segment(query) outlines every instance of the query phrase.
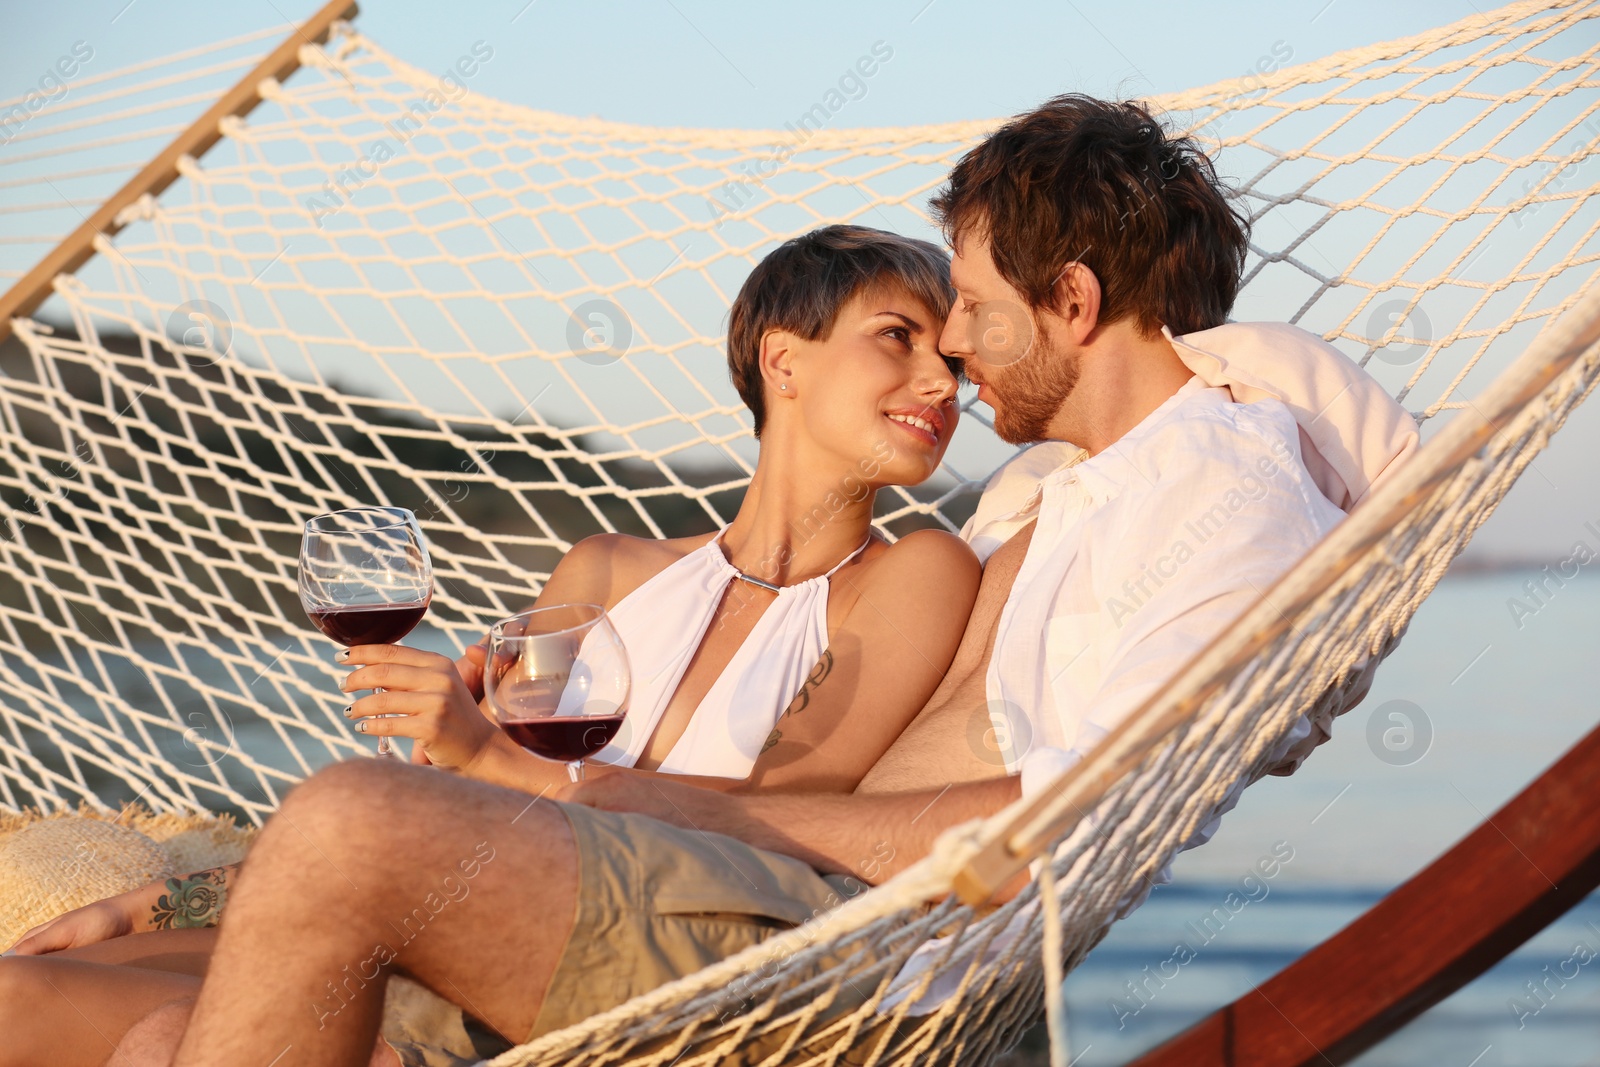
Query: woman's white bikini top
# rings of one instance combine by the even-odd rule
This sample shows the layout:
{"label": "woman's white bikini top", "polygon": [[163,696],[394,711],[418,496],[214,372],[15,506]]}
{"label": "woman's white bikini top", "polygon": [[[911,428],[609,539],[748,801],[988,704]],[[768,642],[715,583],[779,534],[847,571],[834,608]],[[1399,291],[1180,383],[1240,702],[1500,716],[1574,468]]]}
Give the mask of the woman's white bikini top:
{"label": "woman's white bikini top", "polygon": [[[826,573],[776,590],[775,597],[693,713],[687,727],[659,768],[662,772],[739,778],[748,776],[780,713],[799,691],[828,646],[827,614],[829,578],[868,546],[870,538]],[[721,546],[724,529],[708,542],[660,571],[607,611],[627,650],[632,680],[628,714],[616,738],[593,759],[630,768],[638,760],[700,644],[730,582],[739,579],[774,588],[746,577],[727,560]]]}

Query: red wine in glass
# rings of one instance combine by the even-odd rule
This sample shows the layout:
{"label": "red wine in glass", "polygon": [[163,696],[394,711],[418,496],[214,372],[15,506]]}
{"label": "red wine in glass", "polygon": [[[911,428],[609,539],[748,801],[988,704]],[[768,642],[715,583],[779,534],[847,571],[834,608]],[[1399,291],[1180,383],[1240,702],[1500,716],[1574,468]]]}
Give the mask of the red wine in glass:
{"label": "red wine in glass", "polygon": [[604,749],[618,733],[625,718],[624,714],[600,716],[556,716],[504,721],[502,725],[507,734],[520,745],[546,759],[567,762],[580,761]]}
{"label": "red wine in glass", "polygon": [[[405,508],[361,507],[316,516],[305,524],[299,563],[299,589],[302,606],[315,626],[342,646],[396,643],[421,621],[431,602],[431,564],[426,543],[414,514]],[[388,737],[379,736],[377,750],[381,756],[399,757]]]}
{"label": "red wine in glass", "polygon": [[583,778],[583,759],[602,750],[616,737],[624,721],[631,687],[631,675],[626,652],[604,609],[597,605],[572,604],[538,608],[497,622],[491,627],[484,679],[485,692],[498,721],[513,740],[539,757],[566,763],[573,782]]}
{"label": "red wine in glass", "polygon": [[396,642],[411,632],[428,610],[429,602],[415,604],[322,608],[308,612],[311,620],[326,636],[345,647],[369,644],[387,644]]}

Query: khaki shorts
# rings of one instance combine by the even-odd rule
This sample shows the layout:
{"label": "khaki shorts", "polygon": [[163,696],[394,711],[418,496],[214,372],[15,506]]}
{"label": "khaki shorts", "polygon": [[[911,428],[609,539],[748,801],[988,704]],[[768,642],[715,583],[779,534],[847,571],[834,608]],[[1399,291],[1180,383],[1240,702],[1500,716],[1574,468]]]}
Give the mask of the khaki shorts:
{"label": "khaki shorts", "polygon": [[[525,1041],[578,1022],[709,965],[804,922],[866,888],[859,879],[818,873],[800,860],[752,847],[725,835],[684,830],[642,815],[602,811],[578,805],[558,805],[570,822],[580,861],[576,919],[534,1026]],[[413,1010],[409,1020],[386,1018],[384,1033],[408,1066],[449,1067],[493,1056],[513,1047],[469,1015],[454,1009],[441,1012]]]}

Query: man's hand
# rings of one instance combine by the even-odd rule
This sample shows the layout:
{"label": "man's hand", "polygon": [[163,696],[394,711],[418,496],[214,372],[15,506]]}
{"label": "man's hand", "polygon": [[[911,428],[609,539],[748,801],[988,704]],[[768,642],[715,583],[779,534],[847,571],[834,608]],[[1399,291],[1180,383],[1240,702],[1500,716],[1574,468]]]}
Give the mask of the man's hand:
{"label": "man's hand", "polygon": [[125,893],[72,910],[27,931],[9,951],[16,955],[41,955],[68,949],[77,948],[127,935],[134,931],[135,921],[131,899],[135,895]]}
{"label": "man's hand", "polygon": [[550,791],[549,795],[550,799],[571,803],[581,804],[605,810],[632,810],[625,807],[616,806],[606,801],[615,794],[616,788],[624,783],[613,783],[608,780],[614,777],[623,778],[629,776],[615,775],[606,775],[595,778],[585,778],[581,780],[560,785]]}
{"label": "man's hand", "polygon": [[[482,712],[459,662],[438,654],[399,645],[363,645],[350,648],[341,662],[365,665],[349,673],[341,687],[346,692],[383,687],[386,691],[356,699],[344,714],[357,722],[357,729],[372,736],[406,737],[415,740],[430,764],[470,774],[470,768],[502,732]],[[476,668],[477,683],[481,688],[482,658],[473,664],[469,648],[469,665]]]}
{"label": "man's hand", "polygon": [[727,794],[711,792],[702,788],[640,775],[611,773],[593,776],[577,782],[564,784],[551,792],[551,799],[588,806],[603,810],[643,814],[689,829],[699,828],[692,822],[694,811],[707,800],[727,802]]}

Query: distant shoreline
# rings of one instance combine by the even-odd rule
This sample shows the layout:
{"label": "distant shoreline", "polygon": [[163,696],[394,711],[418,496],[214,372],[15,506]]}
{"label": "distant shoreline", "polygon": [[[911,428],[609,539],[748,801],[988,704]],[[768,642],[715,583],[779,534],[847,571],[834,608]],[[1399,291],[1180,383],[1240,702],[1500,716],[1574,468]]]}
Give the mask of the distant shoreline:
{"label": "distant shoreline", "polygon": [[1445,580],[1461,577],[1471,577],[1514,572],[1536,572],[1560,562],[1560,559],[1533,557],[1501,557],[1479,558],[1469,556],[1453,561],[1444,576]]}

